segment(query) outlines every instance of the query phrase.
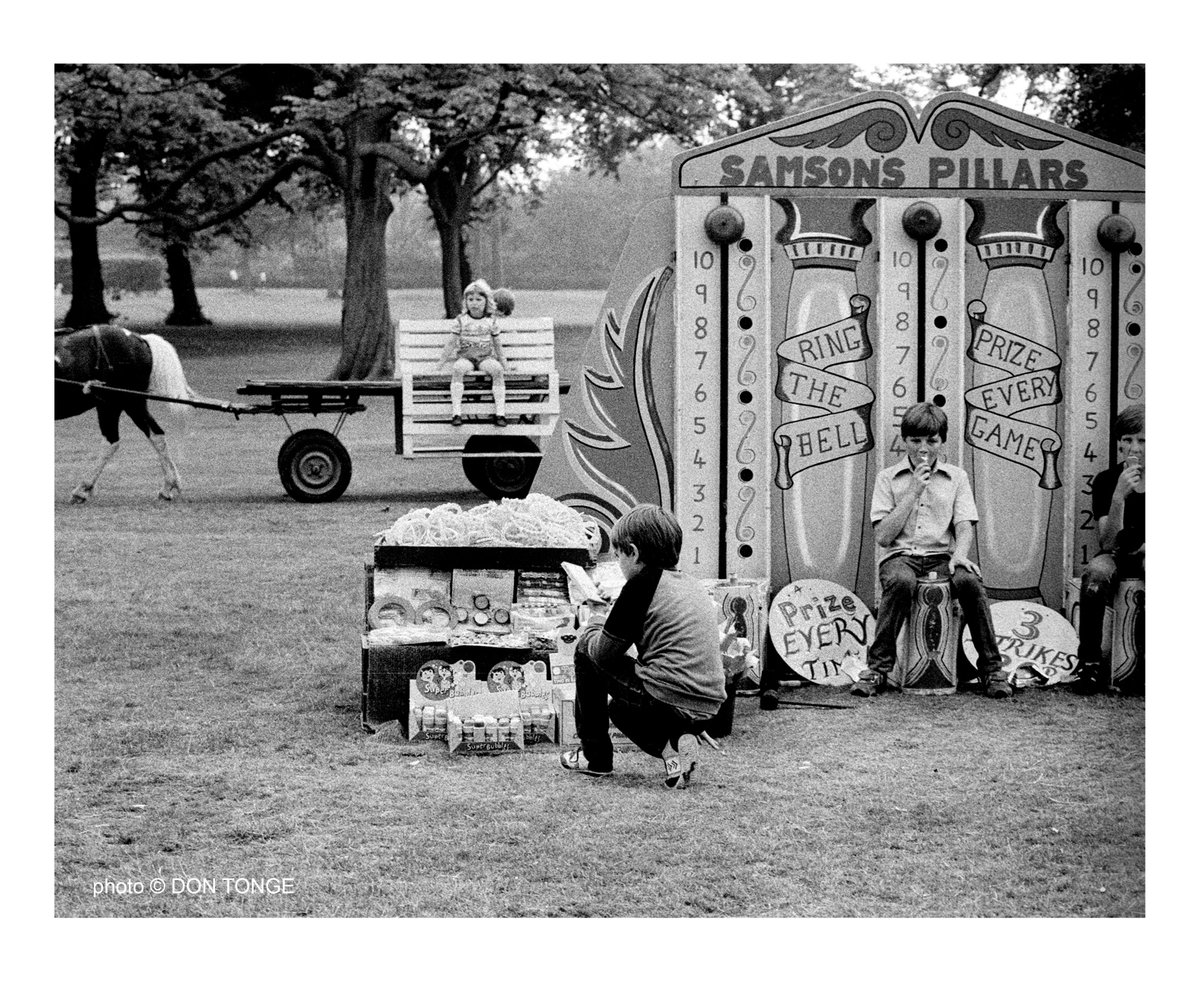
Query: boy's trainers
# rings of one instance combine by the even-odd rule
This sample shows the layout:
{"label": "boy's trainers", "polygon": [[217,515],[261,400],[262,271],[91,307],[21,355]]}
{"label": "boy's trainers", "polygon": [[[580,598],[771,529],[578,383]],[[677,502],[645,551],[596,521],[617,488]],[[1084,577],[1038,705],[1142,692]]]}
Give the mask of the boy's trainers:
{"label": "boy's trainers", "polygon": [[1005,676],[1001,674],[989,677],[986,682],[985,689],[985,693],[987,697],[995,699],[1002,699],[1011,697],[1013,694],[1013,689]]}
{"label": "boy's trainers", "polygon": [[666,772],[664,782],[668,789],[677,790],[685,789],[690,783],[697,766],[696,754],[698,749],[698,740],[693,734],[683,734],[677,741],[673,741],[668,745],[663,759]]}
{"label": "boy's trainers", "polygon": [[564,769],[593,776],[611,776],[613,769],[611,764],[606,768],[595,767],[588,761],[581,748],[576,748],[563,752],[560,756],[560,763]]}
{"label": "boy's trainers", "polygon": [[850,686],[849,692],[853,695],[867,697],[878,695],[884,684],[884,677],[879,673],[869,669],[861,672],[858,679]]}

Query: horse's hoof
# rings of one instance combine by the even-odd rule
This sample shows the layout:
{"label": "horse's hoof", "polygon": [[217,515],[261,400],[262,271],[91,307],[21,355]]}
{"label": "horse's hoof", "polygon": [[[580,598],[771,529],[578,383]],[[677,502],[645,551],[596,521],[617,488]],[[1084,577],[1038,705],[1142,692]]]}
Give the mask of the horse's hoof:
{"label": "horse's hoof", "polygon": [[70,503],[75,504],[84,504],[89,500],[90,494],[76,490],[72,492],[70,499]]}
{"label": "horse's hoof", "polygon": [[173,491],[160,490],[158,494],[158,499],[165,501],[172,501],[175,495]]}

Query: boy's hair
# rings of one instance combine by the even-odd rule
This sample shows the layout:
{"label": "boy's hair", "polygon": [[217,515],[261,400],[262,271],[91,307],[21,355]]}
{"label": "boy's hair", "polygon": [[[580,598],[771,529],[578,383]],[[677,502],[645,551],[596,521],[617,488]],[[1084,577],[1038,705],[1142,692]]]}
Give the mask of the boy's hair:
{"label": "boy's hair", "polygon": [[466,299],[469,294],[480,294],[486,299],[485,314],[494,314],[496,310],[493,292],[489,284],[482,278],[473,281],[464,288],[462,313],[467,313]]}
{"label": "boy's hair", "polygon": [[901,438],[937,435],[944,443],[948,432],[948,419],[946,413],[936,404],[925,402],[910,407],[903,416],[901,423]]}
{"label": "boy's hair", "polygon": [[510,316],[513,312],[515,308],[515,297],[513,293],[506,288],[498,288],[492,294],[497,312],[503,316]]}
{"label": "boy's hair", "polygon": [[1115,436],[1119,439],[1125,436],[1130,436],[1145,431],[1145,407],[1143,403],[1132,403],[1118,414],[1114,423]]}
{"label": "boy's hair", "polygon": [[673,568],[677,565],[682,544],[682,529],[675,517],[659,506],[644,504],[636,506],[618,520],[612,530],[611,541],[614,548],[628,554],[630,545],[637,546],[640,561],[648,566],[666,569]]}

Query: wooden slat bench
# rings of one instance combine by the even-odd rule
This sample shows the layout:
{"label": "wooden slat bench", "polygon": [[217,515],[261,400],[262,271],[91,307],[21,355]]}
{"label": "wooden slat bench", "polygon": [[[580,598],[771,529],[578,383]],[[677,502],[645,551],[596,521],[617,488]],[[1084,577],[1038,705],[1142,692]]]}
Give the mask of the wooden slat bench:
{"label": "wooden slat bench", "polygon": [[406,320],[397,322],[395,376],[403,382],[402,410],[397,419],[397,450],[405,455],[461,454],[467,439],[477,435],[539,437],[551,434],[559,416],[559,379],[555,364],[553,319],[547,318],[509,318],[500,320],[500,337],[508,367],[505,375],[507,427],[497,427],[493,421],[494,407],[489,374],[475,370],[465,375],[462,426],[452,426],[449,386],[452,368],[440,364],[453,321],[446,320]]}

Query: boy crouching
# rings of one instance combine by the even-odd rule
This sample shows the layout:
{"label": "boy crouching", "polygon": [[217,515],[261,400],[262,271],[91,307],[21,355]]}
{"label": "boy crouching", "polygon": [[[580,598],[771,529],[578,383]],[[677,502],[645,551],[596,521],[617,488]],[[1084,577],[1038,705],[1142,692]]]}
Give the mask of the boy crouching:
{"label": "boy crouching", "polygon": [[[568,770],[596,776],[613,773],[613,747],[609,732],[610,720],[645,753],[663,760],[667,788],[687,787],[695,767],[696,735],[720,709],[726,697],[724,671],[716,607],[700,585],[677,568],[683,533],[675,517],[658,506],[638,505],[620,519],[613,528],[611,542],[626,582],[607,616],[595,613],[580,634],[575,653],[576,685],[575,720],[581,747],[561,754],[561,765]],[[628,652],[635,644],[636,658]]]}

